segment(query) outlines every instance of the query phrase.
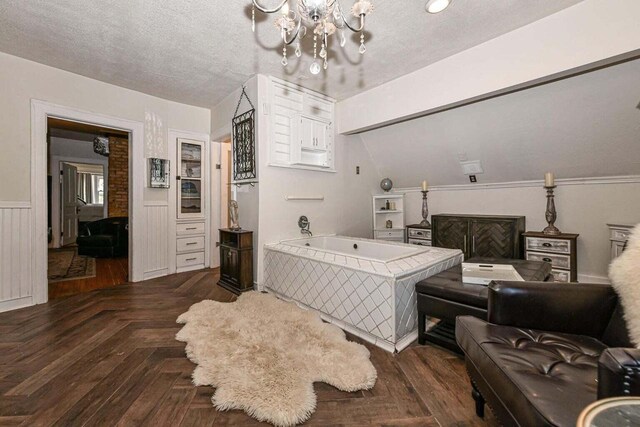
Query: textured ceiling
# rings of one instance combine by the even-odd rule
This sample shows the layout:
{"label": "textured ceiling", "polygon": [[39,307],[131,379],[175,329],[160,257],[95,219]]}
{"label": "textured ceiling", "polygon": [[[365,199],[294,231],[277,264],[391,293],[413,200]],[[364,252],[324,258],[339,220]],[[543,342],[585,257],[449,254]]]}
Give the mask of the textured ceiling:
{"label": "textured ceiling", "polygon": [[478,183],[490,183],[542,179],[544,172],[553,170],[559,178],[575,178],[640,174],[640,87],[637,80],[640,75],[640,59],[589,73],[470,105],[360,134],[381,176],[389,176],[397,187],[416,187],[425,177],[434,185],[470,184],[468,178],[463,175],[459,161],[459,153],[464,154],[470,160],[481,160],[485,173],[478,176]]}
{"label": "textured ceiling", "polygon": [[[367,53],[363,58],[357,53],[358,37],[352,34],[343,50],[336,43],[331,50],[330,69],[319,76],[312,76],[308,71],[310,56],[306,53],[299,61],[291,54],[289,66],[285,73],[280,63],[282,47],[271,16],[258,22],[255,35],[251,31],[249,1],[206,0],[0,0],[0,51],[107,82],[179,102],[208,107],[215,105],[255,73],[261,73],[283,78],[341,99],[395,78],[571,6],[581,0],[455,0],[445,12],[434,16],[424,12],[424,0],[374,0],[375,10],[368,20]],[[262,0],[265,5],[275,5],[277,0]],[[348,0],[341,0],[345,7],[352,3]]]}

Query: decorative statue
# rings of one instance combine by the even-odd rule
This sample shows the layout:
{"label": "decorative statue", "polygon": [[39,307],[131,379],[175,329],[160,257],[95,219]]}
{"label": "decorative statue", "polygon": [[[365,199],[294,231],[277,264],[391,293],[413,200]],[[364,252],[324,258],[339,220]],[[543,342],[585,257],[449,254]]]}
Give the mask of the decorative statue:
{"label": "decorative statue", "polygon": [[233,200],[230,200],[229,205],[229,216],[231,223],[230,229],[234,230],[240,230],[241,228],[238,223],[238,205],[237,201]]}

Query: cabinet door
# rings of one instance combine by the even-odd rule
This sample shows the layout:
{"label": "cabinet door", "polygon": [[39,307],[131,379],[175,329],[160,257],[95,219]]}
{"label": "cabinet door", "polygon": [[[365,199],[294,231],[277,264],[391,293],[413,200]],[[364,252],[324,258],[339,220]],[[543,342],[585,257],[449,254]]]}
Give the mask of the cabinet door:
{"label": "cabinet door", "polygon": [[238,256],[237,251],[230,248],[225,247],[221,247],[221,266],[220,268],[221,276],[230,281],[237,282],[238,280]]}
{"label": "cabinet door", "polygon": [[314,148],[319,149],[326,149],[327,144],[326,140],[327,136],[327,124],[323,122],[314,121],[313,126],[313,136]]}
{"label": "cabinet door", "polygon": [[517,246],[515,226],[515,222],[510,220],[488,219],[471,219],[471,239],[470,256],[501,258],[517,258]]}
{"label": "cabinet door", "polygon": [[315,121],[306,117],[301,117],[300,132],[300,143],[302,148],[315,148],[315,139],[314,135],[315,125]]}
{"label": "cabinet door", "polygon": [[203,180],[204,174],[203,167],[205,159],[203,147],[203,143],[199,141],[184,139],[178,139],[178,175],[180,180],[178,182],[178,218],[184,218],[203,217],[203,193],[204,195]]}
{"label": "cabinet door", "polygon": [[465,259],[468,258],[467,248],[468,244],[468,220],[463,218],[447,217],[441,217],[433,216],[434,230],[432,242],[433,246],[454,249],[461,249],[465,254]]}

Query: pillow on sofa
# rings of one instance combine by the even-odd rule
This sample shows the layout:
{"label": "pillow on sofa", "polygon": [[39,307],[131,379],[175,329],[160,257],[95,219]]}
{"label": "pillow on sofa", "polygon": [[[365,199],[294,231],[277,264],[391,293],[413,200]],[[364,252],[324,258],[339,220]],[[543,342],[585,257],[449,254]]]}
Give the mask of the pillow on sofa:
{"label": "pillow on sofa", "polygon": [[625,250],[622,254],[611,263],[609,273],[612,285],[620,297],[621,303],[624,309],[625,319],[630,337],[635,346],[640,348],[640,224],[633,229]]}

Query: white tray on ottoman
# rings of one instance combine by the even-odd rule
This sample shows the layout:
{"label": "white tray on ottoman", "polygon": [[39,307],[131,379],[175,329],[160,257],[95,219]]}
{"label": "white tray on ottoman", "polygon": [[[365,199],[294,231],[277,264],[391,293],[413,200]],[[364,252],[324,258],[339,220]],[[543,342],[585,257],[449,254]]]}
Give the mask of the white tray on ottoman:
{"label": "white tray on ottoman", "polygon": [[525,281],[523,279],[512,265],[498,264],[486,264],[462,263],[462,269],[463,283],[476,284],[487,286],[492,280],[517,281]]}

